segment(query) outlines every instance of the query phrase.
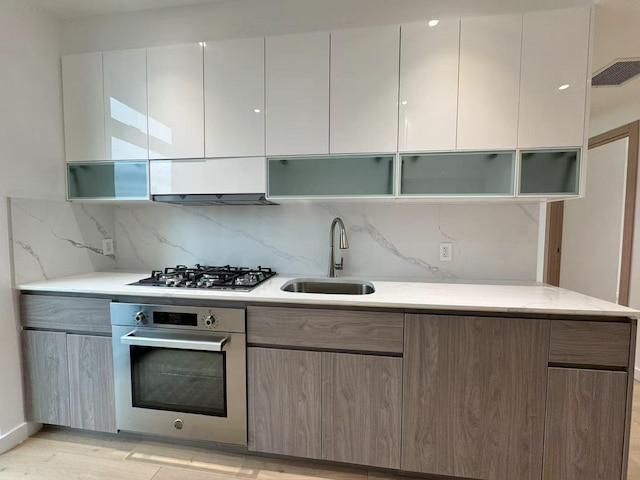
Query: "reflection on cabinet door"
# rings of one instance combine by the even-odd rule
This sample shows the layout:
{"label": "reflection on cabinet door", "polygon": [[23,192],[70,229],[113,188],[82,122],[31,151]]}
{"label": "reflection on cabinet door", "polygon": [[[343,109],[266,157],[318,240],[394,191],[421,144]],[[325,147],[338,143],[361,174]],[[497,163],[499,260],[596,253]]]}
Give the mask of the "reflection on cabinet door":
{"label": "reflection on cabinet door", "polygon": [[66,160],[71,161],[104,160],[106,155],[104,129],[103,76],[103,54],[100,52],[84,54],[62,56],[63,99]]}
{"label": "reflection on cabinet door", "polygon": [[627,372],[602,371],[561,368],[550,368],[547,401],[544,465],[543,480],[583,480],[620,479],[622,474],[623,448],[624,439],[627,381]]}
{"label": "reflection on cabinet door", "polygon": [[459,46],[460,20],[442,20],[435,26],[430,26],[426,23],[414,23],[401,26],[401,52],[399,124],[399,151],[455,150],[457,126]]}
{"label": "reflection on cabinet door", "polygon": [[323,353],[322,371],[323,375],[322,401],[323,415],[323,459],[327,460],[396,469],[400,468],[400,452],[402,385],[402,358],[397,358],[366,355]]}
{"label": "reflection on cabinet door", "polygon": [[270,37],[266,39],[266,146],[267,155],[294,155],[325,154],[329,153],[329,33],[325,32]]}
{"label": "reflection on cabinet door", "polygon": [[204,123],[203,58],[202,47],[198,43],[149,48],[147,54],[148,105],[149,123],[149,159],[178,158],[202,158],[204,154]]}
{"label": "reflection on cabinet door", "polygon": [[147,108],[146,49],[141,49],[105,52],[103,55],[104,81],[105,138],[106,146],[106,160],[148,160]]}
{"label": "reflection on cabinet door", "polygon": [[23,355],[25,366],[24,375],[25,379],[27,410],[27,420],[35,422],[66,426],[70,426],[69,399],[69,373],[67,363],[67,346],[65,333],[37,331],[23,331]]}
{"label": "reflection on cabinet door", "polygon": [[463,19],[461,23],[460,67],[458,114],[458,130],[457,149],[472,150],[515,149],[517,144],[518,114],[520,79],[522,15],[504,15],[498,16]]}
{"label": "reflection on cabinet door", "polygon": [[330,128],[330,153],[342,153],[391,152],[397,151],[399,68],[399,26],[385,26],[337,31],[331,33]]}
{"label": "reflection on cabinet door", "polygon": [[264,102],[264,38],[208,42],[204,50],[205,106],[205,156],[210,157],[230,157],[263,156],[265,151]]}
{"label": "reflection on cabinet door", "polygon": [[116,432],[114,379],[112,345],[111,338],[69,334],[67,339],[70,395],[70,427],[105,432]]}
{"label": "reflection on cabinet door", "polygon": [[249,411],[249,450],[261,452],[311,458],[321,458],[321,352],[314,352],[256,348],[248,348],[248,389]]}

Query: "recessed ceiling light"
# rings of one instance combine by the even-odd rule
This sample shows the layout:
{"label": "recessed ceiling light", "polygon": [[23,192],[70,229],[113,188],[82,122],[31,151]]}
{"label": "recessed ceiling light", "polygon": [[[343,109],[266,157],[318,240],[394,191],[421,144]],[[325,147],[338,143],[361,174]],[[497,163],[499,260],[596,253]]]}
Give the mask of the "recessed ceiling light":
{"label": "recessed ceiling light", "polygon": [[570,86],[569,84],[564,84],[557,88],[560,90],[565,90],[571,87]]}
{"label": "recessed ceiling light", "polygon": [[428,24],[430,27],[434,27],[438,25],[439,24],[439,20],[435,19],[429,21]]}
{"label": "recessed ceiling light", "polygon": [[256,113],[260,113],[261,111],[261,109],[254,109],[255,114]]}
{"label": "recessed ceiling light", "polygon": [[206,47],[206,42],[199,42],[199,45],[202,47]]}
{"label": "recessed ceiling light", "polygon": [[402,101],[401,104],[402,105],[407,105],[408,103],[408,101],[404,100],[406,101]]}

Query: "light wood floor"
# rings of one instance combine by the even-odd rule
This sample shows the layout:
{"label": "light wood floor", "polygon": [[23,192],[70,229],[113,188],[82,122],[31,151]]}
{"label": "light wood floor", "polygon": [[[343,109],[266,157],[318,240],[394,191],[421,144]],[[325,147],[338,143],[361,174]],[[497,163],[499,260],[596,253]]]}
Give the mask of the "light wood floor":
{"label": "light wood floor", "polygon": [[[39,480],[226,480],[234,479],[261,480],[396,480],[404,477],[364,470],[321,466],[316,463],[275,460],[239,454],[213,453],[206,449],[127,439],[110,435],[103,435],[48,427],[9,452],[0,456],[0,480],[22,479]],[[640,480],[640,382],[636,382],[634,399],[628,480]]]}

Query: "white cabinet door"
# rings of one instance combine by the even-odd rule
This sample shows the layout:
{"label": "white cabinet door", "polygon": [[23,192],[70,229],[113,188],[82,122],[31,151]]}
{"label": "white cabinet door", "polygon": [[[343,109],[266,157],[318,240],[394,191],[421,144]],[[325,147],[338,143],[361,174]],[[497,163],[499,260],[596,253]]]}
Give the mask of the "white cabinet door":
{"label": "white cabinet door", "polygon": [[215,42],[208,42],[204,52],[205,78],[205,141],[207,157],[264,156],[265,147],[264,142],[264,38],[257,39],[245,39]]}
{"label": "white cabinet door", "polygon": [[270,37],[266,39],[266,147],[267,155],[288,155],[325,154],[329,153],[329,62],[330,40],[329,33],[316,33]]}
{"label": "white cabinet door", "polygon": [[338,31],[331,33],[331,54],[330,153],[392,152],[397,150],[399,70],[399,26],[385,26]]}
{"label": "white cabinet door", "polygon": [[435,26],[430,26],[426,23],[417,23],[401,26],[401,52],[399,126],[399,151],[453,150],[456,148],[457,113],[458,103],[458,80],[460,20],[443,20]]}
{"label": "white cabinet door", "polygon": [[[590,8],[573,9],[528,13],[524,15],[522,58],[522,75],[520,97],[519,148],[583,146],[584,134],[590,39]],[[559,88],[568,84],[568,88],[561,90]]]}
{"label": "white cabinet door", "polygon": [[202,158],[204,154],[204,111],[203,58],[202,47],[197,43],[189,44],[149,48],[147,54],[148,107],[149,121],[149,159],[171,158]]}
{"label": "white cabinet door", "polygon": [[105,129],[106,158],[110,160],[148,160],[146,53],[146,49],[134,49],[132,50],[112,51],[103,53]]}
{"label": "white cabinet door", "polygon": [[62,58],[63,96],[65,140],[66,157],[67,161],[104,160],[106,156],[103,93],[103,57],[101,52],[85,54],[67,55]]}
{"label": "white cabinet door", "polygon": [[522,15],[504,15],[498,16],[462,19],[461,27],[460,65],[457,149],[468,150],[514,149],[517,145],[518,114],[522,28]]}

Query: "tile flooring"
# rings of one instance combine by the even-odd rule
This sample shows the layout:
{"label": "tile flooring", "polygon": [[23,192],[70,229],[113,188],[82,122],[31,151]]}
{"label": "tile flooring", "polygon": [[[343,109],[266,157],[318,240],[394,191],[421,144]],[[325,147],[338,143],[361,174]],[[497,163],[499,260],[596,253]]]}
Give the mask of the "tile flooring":
{"label": "tile flooring", "polygon": [[[227,480],[235,479],[262,480],[396,480],[404,477],[361,469],[326,466],[310,462],[277,460],[240,454],[213,452],[200,448],[165,444],[56,428],[49,426],[9,452],[0,456],[0,480],[24,479],[39,480]],[[633,409],[628,480],[640,480],[640,382],[636,382]]]}

